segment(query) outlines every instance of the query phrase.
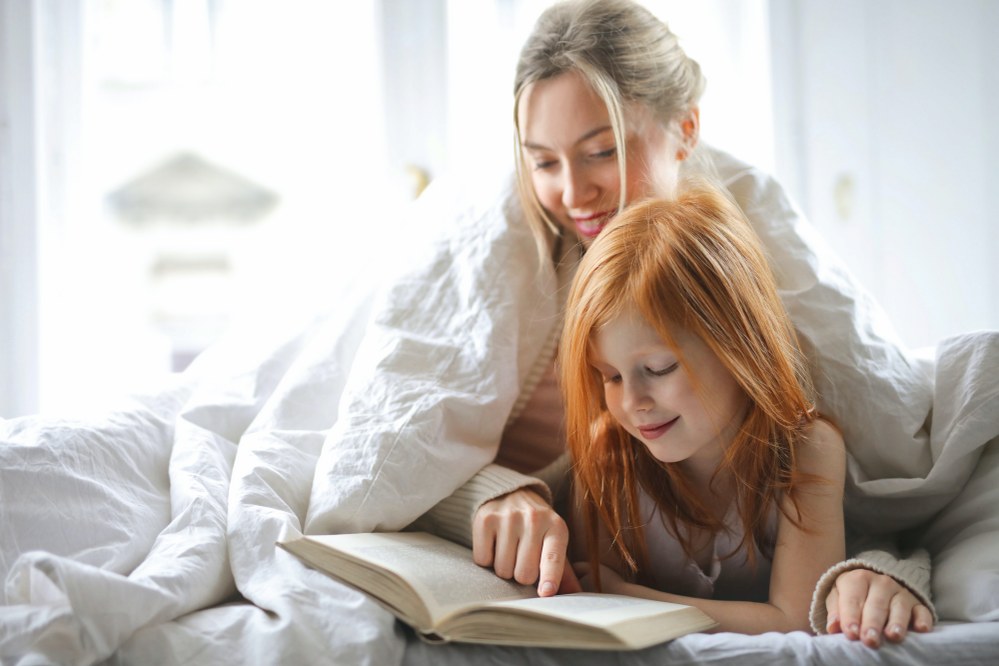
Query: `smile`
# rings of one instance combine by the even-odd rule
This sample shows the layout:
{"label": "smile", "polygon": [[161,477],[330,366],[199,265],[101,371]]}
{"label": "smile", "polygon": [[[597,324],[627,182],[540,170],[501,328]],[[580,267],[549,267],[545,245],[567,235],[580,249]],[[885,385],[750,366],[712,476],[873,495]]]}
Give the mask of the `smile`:
{"label": "smile", "polygon": [[585,216],[570,216],[573,222],[580,235],[587,238],[596,238],[610,220],[616,211],[611,210],[592,214]]}
{"label": "smile", "polygon": [[655,440],[663,435],[679,420],[679,416],[678,416],[666,422],[655,425],[643,426],[638,426],[638,429],[644,439],[649,440]]}

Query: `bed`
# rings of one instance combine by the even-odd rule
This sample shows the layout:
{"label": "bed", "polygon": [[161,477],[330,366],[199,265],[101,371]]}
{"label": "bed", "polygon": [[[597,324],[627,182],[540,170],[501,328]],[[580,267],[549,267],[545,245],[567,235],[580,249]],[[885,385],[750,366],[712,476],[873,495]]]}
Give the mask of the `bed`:
{"label": "bed", "polygon": [[[263,335],[246,322],[179,376],[102,413],[73,418],[29,417],[0,421],[0,661],[6,664],[90,664],[328,663],[343,664],[605,664],[609,654],[460,645],[429,646],[416,638],[369,598],[305,567],[273,544],[301,532],[397,530],[455,487],[457,471],[468,476],[492,457],[487,441],[503,421],[454,429],[444,417],[485,401],[504,407],[488,385],[435,398],[446,414],[437,422],[423,412],[395,412],[385,404],[411,405],[425,398],[428,387],[398,380],[406,365],[434,360],[446,369],[432,378],[435,386],[451,386],[450,372],[469,373],[464,354],[502,354],[502,346],[458,345],[440,359],[421,334],[400,338],[400,321],[419,333],[428,292],[466,315],[448,319],[457,330],[523,325],[504,290],[535,288],[546,276],[526,270],[523,284],[489,284],[491,303],[479,307],[469,289],[484,261],[528,261],[534,245],[508,210],[509,188],[494,192],[435,184],[413,209],[412,220],[457,228],[448,242],[409,243],[406,260],[376,272],[385,279],[345,281],[309,313]],[[796,324],[808,319],[795,311],[808,298],[819,298],[850,331],[817,319],[799,327],[819,364],[813,371],[822,394],[858,417],[844,424],[849,440],[865,442],[851,450],[847,496],[850,522],[873,533],[915,532],[934,557],[934,600],[943,622],[935,631],[874,652],[839,636],[695,634],[641,652],[613,654],[616,664],[924,663],[985,664],[999,661],[999,419],[999,334],[983,331],[945,340],[925,359],[902,348],[796,212],[791,208],[759,230],[772,251],[794,254],[779,277]],[[730,189],[771,187],[763,175],[743,168],[726,181]],[[427,419],[432,437],[399,438],[417,417]],[[844,394],[842,376],[860,372],[869,390]],[[497,385],[518,379],[523,359],[511,358],[509,375],[490,379]],[[447,471],[452,441],[471,442]],[[479,318],[491,308],[505,316]]]}

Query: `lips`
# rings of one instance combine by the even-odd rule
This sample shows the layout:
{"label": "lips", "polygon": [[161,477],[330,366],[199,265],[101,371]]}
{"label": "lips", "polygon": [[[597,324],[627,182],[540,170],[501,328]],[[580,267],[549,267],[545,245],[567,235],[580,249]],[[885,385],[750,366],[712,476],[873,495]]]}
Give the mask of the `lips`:
{"label": "lips", "polygon": [[580,235],[587,238],[595,238],[604,228],[614,214],[615,210],[609,210],[582,216],[570,216],[573,222]]}
{"label": "lips", "polygon": [[638,426],[638,429],[644,440],[654,440],[665,434],[678,420],[680,416],[678,416],[668,421],[657,424],[642,426]]}

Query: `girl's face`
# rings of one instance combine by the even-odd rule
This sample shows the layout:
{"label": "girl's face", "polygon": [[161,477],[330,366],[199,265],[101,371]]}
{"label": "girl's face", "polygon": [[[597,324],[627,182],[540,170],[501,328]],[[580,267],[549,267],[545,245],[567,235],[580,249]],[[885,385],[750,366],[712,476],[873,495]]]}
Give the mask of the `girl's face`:
{"label": "girl's face", "polygon": [[[523,158],[539,201],[554,220],[588,246],[617,211],[621,189],[615,140],[606,105],[578,72],[572,71],[531,84],[521,96],[518,109]],[[671,198],[677,182],[679,165],[678,152],[684,147],[687,124],[674,123],[668,127],[655,120],[646,106],[634,104],[625,109],[627,202],[651,196]],[[692,111],[694,138],[696,142],[696,111]]]}
{"label": "girl's face", "polygon": [[[681,463],[691,471],[709,475],[714,471],[745,417],[749,402],[748,397],[718,358],[700,338],[678,327],[670,330],[687,365],[680,365],[676,354],[637,312],[628,310],[595,332],[593,365],[603,377],[605,401],[612,416],[633,436],[645,445],[656,459],[669,463]],[[688,370],[696,373],[698,384],[694,384]]]}

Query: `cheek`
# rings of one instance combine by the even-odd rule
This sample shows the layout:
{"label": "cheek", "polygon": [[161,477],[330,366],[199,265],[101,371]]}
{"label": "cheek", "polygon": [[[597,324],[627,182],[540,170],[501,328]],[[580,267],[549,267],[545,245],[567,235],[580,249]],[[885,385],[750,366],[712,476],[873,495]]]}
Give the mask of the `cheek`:
{"label": "cheek", "polygon": [[735,420],[744,415],[748,400],[745,393],[733,381],[721,384],[716,384],[712,394],[715,398],[707,403],[699,401],[698,408],[706,425],[713,431],[720,431],[732,425]]}
{"label": "cheek", "polygon": [[619,418],[621,402],[620,397],[620,392],[616,391],[612,388],[604,388],[604,400],[608,410],[614,418],[620,420]]}
{"label": "cheek", "polygon": [[[607,204],[616,205],[620,195],[620,173],[617,160],[608,160],[598,168],[592,170],[591,175],[592,182],[599,188],[601,194],[602,204],[605,199]],[[626,177],[630,171],[629,169],[626,173]]]}
{"label": "cheek", "polygon": [[684,377],[676,377],[675,381],[662,388],[656,396],[660,403],[670,406],[680,412],[694,413],[704,411],[704,405],[689,378]]}
{"label": "cheek", "polygon": [[748,395],[737,385],[733,383],[733,388],[728,400],[729,410],[729,420],[733,419],[744,418],[750,403]]}
{"label": "cheek", "polygon": [[531,176],[531,180],[536,196],[543,207],[550,211],[556,211],[561,201],[561,194],[552,179],[547,177],[543,173],[534,172]]}

